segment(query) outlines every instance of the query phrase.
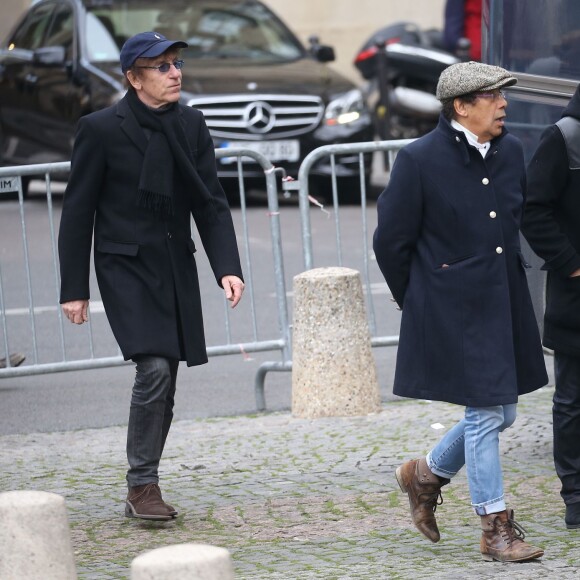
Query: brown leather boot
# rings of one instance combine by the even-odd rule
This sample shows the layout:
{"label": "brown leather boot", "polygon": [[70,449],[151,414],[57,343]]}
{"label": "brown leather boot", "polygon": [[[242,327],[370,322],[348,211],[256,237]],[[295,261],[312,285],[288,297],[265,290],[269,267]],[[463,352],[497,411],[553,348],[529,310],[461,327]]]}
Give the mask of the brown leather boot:
{"label": "brown leather boot", "polygon": [[163,501],[159,486],[155,483],[150,483],[145,485],[130,487],[126,501],[125,516],[143,519],[165,521],[170,520],[177,516],[177,512],[174,508]]}
{"label": "brown leather boot", "polygon": [[442,504],[441,487],[451,480],[442,478],[432,473],[428,467],[425,458],[415,460],[410,460],[396,469],[396,477],[402,491],[408,495],[412,519],[418,530],[432,542],[439,542],[440,536],[435,517],[436,506]]}
{"label": "brown leather boot", "polygon": [[514,512],[512,509],[481,516],[482,534],[480,547],[483,559],[487,561],[514,562],[521,562],[539,558],[544,555],[544,550],[533,546],[523,541],[525,537],[525,531],[514,519]]}

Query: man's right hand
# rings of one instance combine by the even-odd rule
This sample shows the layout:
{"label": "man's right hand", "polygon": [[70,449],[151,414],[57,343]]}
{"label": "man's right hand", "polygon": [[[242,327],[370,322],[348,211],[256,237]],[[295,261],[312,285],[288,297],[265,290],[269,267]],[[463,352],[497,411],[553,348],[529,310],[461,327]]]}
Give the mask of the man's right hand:
{"label": "man's right hand", "polygon": [[579,277],[580,275],[580,269],[577,269],[571,273],[569,277]]}
{"label": "man's right hand", "polygon": [[88,310],[89,300],[76,300],[62,303],[61,307],[65,315],[72,323],[77,324],[82,324],[88,320]]}

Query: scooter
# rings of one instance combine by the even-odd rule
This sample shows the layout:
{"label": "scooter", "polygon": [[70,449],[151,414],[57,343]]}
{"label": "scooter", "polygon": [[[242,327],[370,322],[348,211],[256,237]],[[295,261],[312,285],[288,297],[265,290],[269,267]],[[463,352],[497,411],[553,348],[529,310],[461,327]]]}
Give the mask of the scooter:
{"label": "scooter", "polygon": [[378,30],[366,41],[357,54],[354,63],[367,83],[363,90],[369,107],[374,113],[376,132],[380,140],[416,138],[432,130],[437,125],[441,106],[435,95],[439,75],[447,67],[468,58],[469,48],[469,41],[462,42],[456,55],[442,49],[441,33],[436,30],[423,30],[411,22],[398,22]]}

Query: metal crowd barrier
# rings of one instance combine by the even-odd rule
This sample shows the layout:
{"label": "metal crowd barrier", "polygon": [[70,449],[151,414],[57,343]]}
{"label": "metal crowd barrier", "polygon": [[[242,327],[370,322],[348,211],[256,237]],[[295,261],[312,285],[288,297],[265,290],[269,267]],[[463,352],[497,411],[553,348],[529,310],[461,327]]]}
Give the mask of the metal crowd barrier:
{"label": "metal crowd barrier", "polygon": [[[361,143],[329,145],[321,147],[311,152],[302,162],[298,176],[299,205],[301,216],[304,267],[308,270],[314,267],[313,234],[311,224],[311,213],[317,209],[312,204],[312,197],[309,190],[309,176],[316,163],[328,156],[332,170],[332,200],[336,254],[336,265],[352,267],[360,271],[366,300],[372,346],[397,346],[399,339],[398,335],[380,335],[377,329],[373,292],[377,285],[383,285],[386,291],[386,286],[375,265],[371,274],[370,261],[375,258],[371,245],[372,236],[376,223],[376,215],[372,214],[373,223],[370,230],[368,224],[367,199],[368,199],[367,184],[365,177],[365,156],[382,152],[382,158],[387,158],[391,167],[396,155],[399,150],[413,141],[412,139]],[[341,210],[339,181],[334,171],[336,155],[358,155],[359,163],[359,185],[361,202],[360,206],[361,228],[359,242],[362,249],[362,260],[358,263],[345,263],[341,225]],[[326,237],[323,243],[329,243]]]}
{"label": "metal crowd barrier", "polygon": [[[315,267],[313,239],[318,235],[319,246],[324,246],[326,261],[322,266],[343,266],[355,268],[361,272],[373,347],[398,346],[398,334],[386,333],[376,321],[374,293],[381,294],[384,302],[388,300],[388,289],[377,266],[370,266],[374,256],[371,245],[376,219],[375,207],[368,208],[367,180],[365,176],[365,155],[381,153],[391,166],[398,151],[413,140],[394,140],[343,145],[330,145],[316,149],[306,157],[300,167],[297,181],[283,180],[283,187],[287,195],[298,192],[304,271]],[[280,351],[281,360],[262,363],[256,373],[254,386],[257,410],[265,410],[264,381],[268,371],[291,371],[291,332],[285,280],[277,181],[277,174],[283,171],[273,166],[268,159],[253,150],[240,149],[215,152],[218,159],[225,157],[237,159],[243,239],[240,250],[245,259],[243,266],[246,280],[245,303],[249,297],[251,317],[252,339],[241,343],[232,340],[228,310],[224,300],[224,317],[227,339],[224,344],[207,346],[208,356],[270,351]],[[26,231],[26,214],[23,200],[21,178],[41,174],[45,177],[52,263],[51,287],[55,288],[49,303],[58,305],[59,276],[52,202],[52,175],[69,171],[70,163],[60,163],[6,168],[0,168],[0,190],[12,186],[19,194],[24,267],[26,274],[27,308],[32,346],[32,362],[20,367],[0,368],[0,378],[16,376],[121,365],[125,362],[119,352],[114,356],[97,356],[90,321],[88,325],[90,356],[78,359],[71,357],[67,348],[62,314],[59,307],[55,321],[60,347],[58,360],[39,362],[37,342],[39,334],[36,323],[34,285],[30,265],[30,253]],[[258,338],[256,298],[246,207],[246,197],[242,157],[250,157],[262,166],[266,182],[278,326],[269,339]],[[360,206],[348,210],[360,212],[361,230],[345,232],[341,228],[341,212],[346,210],[340,203],[340,181],[335,170],[335,155],[359,155]],[[332,211],[328,211],[310,192],[309,178],[315,163],[328,156],[332,170]],[[3,264],[0,258],[0,357],[8,359],[10,352],[6,301],[3,283]],[[544,276],[535,268],[528,272],[530,288],[539,324],[543,311]],[[328,251],[333,236],[337,254],[330,259]],[[524,242],[524,249],[531,260],[536,260]],[[391,326],[398,328],[397,321],[389,314]],[[312,227],[312,219],[317,218],[317,228]],[[347,243],[350,254],[343,248]]]}
{"label": "metal crowd barrier", "polygon": [[[6,358],[6,368],[0,368],[0,378],[117,366],[126,363],[111,336],[116,353],[100,354],[104,346],[94,339],[93,316],[89,317],[87,327],[88,355],[77,359],[67,336],[71,329],[64,323],[62,311],[58,306],[60,283],[53,197],[53,175],[66,176],[70,168],[70,162],[0,168],[0,193],[17,192],[19,201],[20,234],[22,245],[22,264],[10,263],[0,255],[0,358]],[[236,158],[237,164],[242,226],[240,250],[246,285],[244,302],[249,302],[251,322],[243,325],[246,333],[252,335],[248,341],[238,342],[233,340],[228,307],[224,298],[225,343],[206,347],[209,356],[271,351],[280,351],[281,360],[263,362],[258,368],[255,379],[256,406],[261,410],[265,409],[264,382],[266,374],[271,371],[291,371],[291,346],[281,238],[280,215],[278,203],[277,170],[261,153],[242,148],[216,152],[216,158]],[[268,327],[269,339],[259,338],[253,265],[246,209],[246,194],[242,157],[250,157],[263,168],[266,185],[273,270],[278,326],[274,331]],[[46,193],[49,251],[43,243],[39,251],[50,255],[50,260],[34,259],[35,268],[31,267],[36,249],[32,249],[27,231],[27,213],[23,195],[22,178],[44,177]],[[26,365],[10,367],[11,342],[22,341],[25,332],[28,348]],[[24,298],[13,286],[9,297],[18,304],[11,305],[6,288],[7,276],[20,278],[26,294]],[[8,323],[8,313],[17,312],[28,317],[28,330]],[[38,314],[54,310],[56,314],[48,324],[44,318],[39,326]],[[49,347],[42,350],[39,345],[41,338],[45,344],[47,335],[51,336]],[[40,274],[34,269],[42,266],[45,261],[51,261]],[[91,300],[91,312],[100,307]],[[11,234],[3,231],[3,237]]]}
{"label": "metal crowd barrier", "polygon": [[[376,226],[376,216],[374,208],[371,213],[372,225],[370,231],[368,226],[367,197],[367,181],[365,177],[365,169],[364,156],[381,152],[391,168],[398,151],[413,141],[412,139],[362,143],[329,145],[321,147],[311,152],[303,161],[300,168],[297,181],[290,186],[299,192],[299,203],[301,218],[304,268],[307,270],[315,267],[313,240],[315,236],[311,225],[311,218],[318,210],[309,192],[309,177],[317,162],[325,158],[330,158],[330,167],[335,168],[335,155],[358,155],[359,161],[360,192],[361,202],[360,208],[361,224],[359,243],[362,250],[362,260],[345,264],[344,234],[341,230],[341,210],[339,181],[333,168],[332,174],[332,212],[328,212],[329,218],[333,218],[336,256],[334,265],[353,267],[361,272],[367,308],[372,347],[398,346],[399,336],[381,334],[378,328],[375,312],[374,294],[378,286],[382,285],[386,292],[387,288],[377,266],[370,267],[370,262],[375,258],[371,245],[372,235]],[[534,267],[527,271],[528,282],[536,316],[540,329],[543,324],[544,296],[545,292],[545,273],[539,269],[542,261],[533,254],[526,241],[522,238],[522,250]],[[319,242],[328,245],[331,238],[326,234]]]}

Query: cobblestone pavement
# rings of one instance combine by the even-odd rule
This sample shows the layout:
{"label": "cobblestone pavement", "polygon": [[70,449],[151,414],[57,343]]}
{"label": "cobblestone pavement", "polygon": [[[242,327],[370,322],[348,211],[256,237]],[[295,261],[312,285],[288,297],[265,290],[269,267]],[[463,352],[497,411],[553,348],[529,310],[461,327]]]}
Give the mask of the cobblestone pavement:
{"label": "cobblestone pavement", "polygon": [[566,530],[563,520],[564,510],[551,457],[551,387],[521,398],[517,423],[501,436],[507,501],[528,533],[527,539],[547,551],[541,562],[506,564],[484,562],[479,555],[479,518],[471,511],[465,476],[461,472],[444,491],[444,503],[436,509],[442,540],[436,545],[423,538],[410,523],[407,499],[399,490],[393,471],[403,461],[424,454],[441,435],[437,423],[449,427],[460,418],[461,408],[443,403],[400,400],[386,403],[379,414],[365,417],[304,420],[281,414],[176,422],[170,434],[161,471],[161,484],[165,497],[181,511],[178,519],[169,523],[140,522],[123,517],[125,427],[0,437],[0,490],[31,489],[55,492],[66,498],[79,579],[128,579],[131,560],[143,551],[174,543],[199,542],[222,546],[231,551],[237,579],[402,579],[423,577],[435,579],[498,578],[578,578],[580,574],[580,531]]}

